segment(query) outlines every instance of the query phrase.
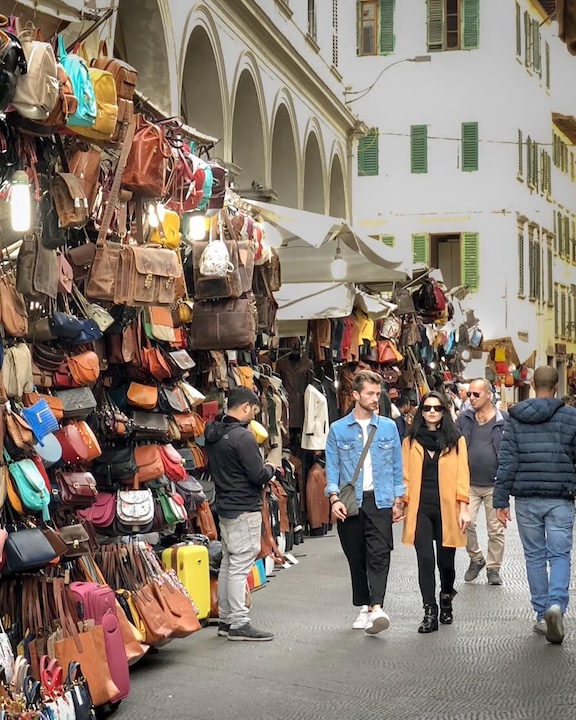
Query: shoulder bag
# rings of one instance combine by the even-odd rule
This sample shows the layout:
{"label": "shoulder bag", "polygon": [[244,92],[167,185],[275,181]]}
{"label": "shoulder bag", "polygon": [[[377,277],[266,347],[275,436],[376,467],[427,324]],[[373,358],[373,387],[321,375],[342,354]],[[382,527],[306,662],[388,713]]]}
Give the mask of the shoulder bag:
{"label": "shoulder bag", "polygon": [[377,426],[372,426],[356,468],[351,482],[344,485],[340,490],[339,501],[343,503],[346,509],[348,518],[356,516],[359,514],[356,495],[356,484],[361,470],[377,430]]}

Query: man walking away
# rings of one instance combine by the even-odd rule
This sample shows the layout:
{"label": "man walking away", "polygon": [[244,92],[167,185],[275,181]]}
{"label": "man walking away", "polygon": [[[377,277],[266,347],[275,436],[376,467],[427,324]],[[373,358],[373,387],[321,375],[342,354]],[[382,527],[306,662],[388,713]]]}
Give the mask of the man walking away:
{"label": "man walking away", "polygon": [[394,402],[399,414],[398,416],[393,418],[398,430],[400,441],[402,442],[407,433],[409,426],[408,421],[410,417],[410,412],[411,406],[409,398],[405,396],[401,396]]}
{"label": "man walking away", "polygon": [[274,476],[275,466],[263,462],[254,434],[247,426],[260,410],[259,399],[251,389],[238,387],[229,392],[228,413],[222,420],[207,424],[205,435],[209,466],[216,489],[216,508],[219,516],[222,545],[222,559],[218,580],[218,593],[219,615],[218,634],[235,641],[268,641],[273,639],[273,633],[259,631],[250,624],[249,611],[245,603],[247,579],[254,561],[260,552],[262,519],[262,488]]}
{"label": "man walking away", "polygon": [[[333,517],[338,521],[338,535],[350,569],[354,605],[361,609],[352,627],[362,629],[369,634],[376,634],[388,628],[389,619],[383,608],[393,542],[392,525],[403,518],[403,496],[406,490],[403,480],[400,438],[394,421],[378,415],[382,379],[379,375],[370,371],[361,371],[354,378],[352,392],[355,404],[353,409],[348,415],[332,424],[328,434],[326,450],[327,494],[330,499]],[[359,511],[357,515],[348,518],[346,507],[339,499],[341,489],[355,481],[355,493]],[[361,464],[363,453],[368,442],[365,458]]]}
{"label": "man walking away", "polygon": [[[471,479],[469,511],[471,522],[467,534],[467,551],[470,558],[470,564],[464,576],[466,583],[476,579],[486,565],[488,585],[502,585],[500,573],[504,551],[504,527],[498,519],[493,504],[493,492],[497,469],[499,450],[505,421],[509,416],[495,407],[490,383],[484,379],[478,379],[471,382],[468,392],[471,408],[462,412],[458,417],[457,424],[466,440]],[[484,505],[488,535],[487,562],[478,543],[476,522],[479,510]]]}
{"label": "man walking away", "polygon": [[576,487],[576,410],[555,397],[558,381],[558,373],[553,367],[543,366],[535,371],[533,383],[537,397],[519,403],[510,410],[510,417],[506,424],[499,452],[497,478],[494,491],[494,504],[499,519],[505,527],[510,518],[509,496],[514,494],[518,528],[525,555],[526,568],[532,603],[536,616],[534,631],[544,634],[550,643],[561,644],[564,637],[563,617],[568,605],[574,518],[574,494]]}

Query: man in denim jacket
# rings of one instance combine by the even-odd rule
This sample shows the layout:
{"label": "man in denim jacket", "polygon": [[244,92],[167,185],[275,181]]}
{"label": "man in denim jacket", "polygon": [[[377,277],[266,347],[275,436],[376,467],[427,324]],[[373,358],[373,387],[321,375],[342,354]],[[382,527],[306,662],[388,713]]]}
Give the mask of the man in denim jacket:
{"label": "man in denim jacket", "polygon": [[[393,539],[392,524],[403,519],[405,485],[403,481],[400,439],[394,420],[377,415],[382,387],[380,375],[369,371],[361,371],[354,378],[352,389],[355,405],[350,414],[332,424],[328,434],[326,452],[327,494],[330,498],[333,516],[338,522],[338,534],[350,568],[354,606],[360,607],[360,612],[352,627],[363,630],[370,634],[376,634],[388,628],[389,618],[382,608],[386,589]],[[340,489],[352,481],[372,425],[377,428],[356,483],[356,497],[360,514],[348,518],[345,505],[339,500]]]}

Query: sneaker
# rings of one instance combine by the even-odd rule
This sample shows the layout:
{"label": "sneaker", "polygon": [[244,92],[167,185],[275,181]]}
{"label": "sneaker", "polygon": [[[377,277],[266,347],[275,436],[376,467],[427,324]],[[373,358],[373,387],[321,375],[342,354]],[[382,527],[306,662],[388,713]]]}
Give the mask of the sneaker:
{"label": "sneaker", "polygon": [[533,631],[536,633],[544,635],[547,633],[547,624],[545,620],[541,619],[536,621],[533,627]]}
{"label": "sneaker", "polygon": [[499,571],[496,569],[487,569],[487,581],[489,585],[503,585],[502,580]]}
{"label": "sneaker", "polygon": [[484,558],[481,559],[483,560],[477,561],[472,560],[465,574],[464,579],[466,582],[470,582],[476,579],[483,568],[486,564],[486,562]]}
{"label": "sneaker", "polygon": [[249,622],[237,628],[230,627],[228,634],[228,640],[233,641],[271,641],[274,636],[272,633],[261,631],[253,627]]}
{"label": "sneaker", "polygon": [[357,617],[352,626],[355,629],[365,629],[369,621],[370,613],[369,606],[363,605]]}
{"label": "sneaker", "polygon": [[368,621],[365,627],[365,632],[369,634],[375,635],[389,628],[389,616],[382,610],[377,610],[370,613]]}
{"label": "sneaker", "polygon": [[230,624],[229,623],[219,622],[218,624],[217,635],[220,636],[228,636],[230,628]]}
{"label": "sneaker", "polygon": [[559,605],[552,605],[546,612],[544,617],[547,626],[546,637],[547,641],[553,644],[561,644],[564,638],[563,615]]}

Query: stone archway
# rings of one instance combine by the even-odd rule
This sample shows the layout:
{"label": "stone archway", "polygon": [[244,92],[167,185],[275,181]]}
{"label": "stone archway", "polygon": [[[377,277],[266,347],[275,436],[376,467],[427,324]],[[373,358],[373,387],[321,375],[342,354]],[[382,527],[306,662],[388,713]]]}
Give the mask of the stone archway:
{"label": "stone archway", "polygon": [[346,196],[341,162],[339,155],[334,155],[330,175],[330,186],[329,184],[330,197],[329,214],[334,217],[342,218],[346,219],[347,215],[346,206]]}
{"label": "stone archway", "polygon": [[297,156],[294,131],[287,107],[282,103],[278,108],[274,122],[272,138],[271,171],[272,188],[278,193],[277,203],[281,205],[294,208],[298,208],[298,175]]}
{"label": "stone archway", "polygon": [[183,115],[189,123],[201,132],[222,139],[215,146],[213,155],[221,157],[223,153],[224,117],[221,82],[213,46],[209,36],[203,27],[197,26],[193,30],[188,43],[182,76],[181,106]]}
{"label": "stone archway", "polygon": [[325,204],[324,177],[320,149],[317,137],[315,133],[311,132],[308,137],[306,147],[304,167],[304,190],[303,209],[318,213],[325,214],[326,210]]}
{"label": "stone archway", "polygon": [[251,71],[244,69],[241,74],[236,89],[233,113],[232,140],[232,162],[241,168],[235,180],[241,194],[244,190],[249,195],[266,187],[267,180],[266,174],[264,128],[256,87]]}
{"label": "stone archway", "polygon": [[137,89],[168,115],[172,113],[172,92],[170,68],[163,18],[158,0],[120,0],[118,10],[114,42],[116,56],[125,60],[139,70]]}

